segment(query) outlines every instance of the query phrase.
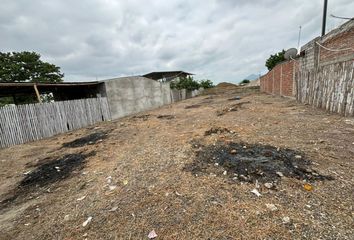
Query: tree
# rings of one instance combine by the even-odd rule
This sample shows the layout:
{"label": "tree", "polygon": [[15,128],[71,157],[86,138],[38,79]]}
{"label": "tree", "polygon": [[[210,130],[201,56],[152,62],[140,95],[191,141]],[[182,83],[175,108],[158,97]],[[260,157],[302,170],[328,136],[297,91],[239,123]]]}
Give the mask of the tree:
{"label": "tree", "polygon": [[245,84],[250,83],[250,80],[246,79],[243,80],[239,83],[241,84]]}
{"label": "tree", "polygon": [[201,85],[199,86],[205,89],[214,87],[214,85],[212,81],[210,80],[201,80],[199,84]]}
{"label": "tree", "polygon": [[200,84],[196,81],[190,76],[186,76],[188,77],[181,77],[177,80],[170,83],[170,86],[172,89],[176,89],[180,90],[182,89],[186,89],[190,91],[195,90],[200,88]]}
{"label": "tree", "polygon": [[5,82],[62,82],[64,74],[60,73],[60,68],[52,64],[41,61],[39,53],[23,51],[25,52],[12,52],[4,53],[0,52],[0,81]]}
{"label": "tree", "polygon": [[285,50],[282,50],[282,51],[270,56],[266,61],[265,65],[268,69],[269,71],[273,69],[277,64],[285,60],[284,56],[285,52]]}

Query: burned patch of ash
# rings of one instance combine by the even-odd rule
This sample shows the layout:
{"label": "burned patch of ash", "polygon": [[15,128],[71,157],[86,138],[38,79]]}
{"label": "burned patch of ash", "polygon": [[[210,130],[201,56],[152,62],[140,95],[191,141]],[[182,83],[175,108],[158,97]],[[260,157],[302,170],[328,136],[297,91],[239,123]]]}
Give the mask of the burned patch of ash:
{"label": "burned patch of ash", "polygon": [[190,109],[202,107],[201,106],[200,104],[193,104],[195,105],[190,105],[185,107],[185,109]]}
{"label": "burned patch of ash", "polygon": [[80,138],[74,140],[70,142],[64,143],[63,142],[62,147],[69,148],[74,148],[81,147],[87,145],[92,145],[103,141],[103,139],[107,138],[108,134],[108,132],[96,132]]}
{"label": "burned patch of ash", "polygon": [[60,181],[69,177],[74,171],[77,172],[83,169],[85,162],[87,157],[92,156],[96,153],[93,152],[92,153],[86,154],[79,153],[73,154],[68,154],[59,158],[50,159],[44,159],[37,165],[35,169],[26,175],[24,179],[20,182],[19,187],[37,186],[42,187],[55,182]]}
{"label": "burned patch of ash", "polygon": [[24,198],[29,195],[32,195],[31,199],[32,198],[43,192],[44,188],[48,187],[48,185],[58,182],[73,176],[74,175],[84,168],[87,158],[91,156],[95,155],[95,151],[87,154],[78,153],[74,154],[68,154],[64,156],[57,158],[48,158],[40,160],[37,164],[34,165],[35,169],[26,174],[24,178],[20,182],[16,188],[12,190],[12,191],[6,199],[0,202],[0,209],[5,208],[11,204],[17,203],[25,200]]}
{"label": "burned patch of ash", "polygon": [[159,119],[163,119],[170,120],[175,118],[175,116],[173,115],[158,115],[157,118]]}
{"label": "burned patch of ash", "polygon": [[223,142],[217,142],[215,145],[201,146],[196,150],[196,155],[193,162],[185,166],[184,170],[192,172],[194,174],[204,174],[221,176],[230,178],[236,181],[249,182],[255,182],[256,180],[263,183],[271,183],[275,185],[280,181],[282,176],[304,180],[312,181],[321,180],[332,180],[332,176],[325,176],[310,168],[311,162],[303,153],[289,149],[276,148],[275,146],[255,144],[237,143],[232,142],[227,144]]}
{"label": "burned patch of ash", "polygon": [[204,135],[207,136],[214,134],[230,133],[232,133],[233,135],[234,132],[226,128],[218,127],[212,127],[212,128],[206,131],[205,131]]}

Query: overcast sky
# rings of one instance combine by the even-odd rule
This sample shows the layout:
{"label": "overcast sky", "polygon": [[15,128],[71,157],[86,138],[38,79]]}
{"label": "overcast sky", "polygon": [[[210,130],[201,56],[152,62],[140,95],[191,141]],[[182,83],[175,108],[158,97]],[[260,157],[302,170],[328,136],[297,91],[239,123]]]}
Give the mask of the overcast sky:
{"label": "overcast sky", "polygon": [[[0,0],[1,11],[0,18],[0,51],[35,51],[41,54],[43,59],[60,66],[65,76],[65,81],[84,81],[131,75],[138,75],[153,71],[182,70],[195,73],[198,79],[207,78],[217,83],[222,81],[237,82],[250,74],[265,73],[264,61],[269,55],[284,48],[297,47],[299,26],[302,26],[301,45],[320,34],[323,0],[294,0],[290,1],[268,0],[199,0],[188,1],[166,0],[84,0]],[[354,0],[329,0],[328,13],[353,18]],[[328,31],[345,21],[329,17],[327,27]]]}

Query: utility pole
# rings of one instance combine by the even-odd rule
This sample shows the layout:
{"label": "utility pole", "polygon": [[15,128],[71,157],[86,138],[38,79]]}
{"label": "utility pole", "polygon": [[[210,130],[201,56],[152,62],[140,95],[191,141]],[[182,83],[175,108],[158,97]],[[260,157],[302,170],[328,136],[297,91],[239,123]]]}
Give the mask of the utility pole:
{"label": "utility pole", "polygon": [[324,0],[323,16],[322,25],[322,35],[320,36],[324,36],[326,31],[326,24],[327,10],[328,0]]}
{"label": "utility pole", "polygon": [[297,47],[298,51],[299,53],[300,51],[300,45],[301,33],[302,27],[300,24],[299,28],[298,43]]}

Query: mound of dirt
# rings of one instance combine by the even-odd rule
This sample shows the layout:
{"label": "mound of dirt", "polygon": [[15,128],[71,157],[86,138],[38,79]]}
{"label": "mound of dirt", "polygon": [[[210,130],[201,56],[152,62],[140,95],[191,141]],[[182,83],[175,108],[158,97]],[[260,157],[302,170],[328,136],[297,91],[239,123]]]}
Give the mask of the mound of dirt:
{"label": "mound of dirt", "polygon": [[240,142],[240,143],[233,142],[226,144],[223,142],[218,142],[209,146],[201,146],[196,153],[196,156],[193,163],[186,165],[185,170],[190,171],[194,174],[204,173],[222,176],[226,175],[236,181],[249,182],[253,182],[257,181],[265,183],[266,182],[274,184],[281,180],[282,176],[304,180],[312,181],[319,180],[332,180],[332,176],[325,176],[310,168],[311,161],[306,158],[303,153],[289,149],[278,148],[268,145],[254,145]]}
{"label": "mound of dirt", "polygon": [[216,88],[220,88],[233,87],[239,87],[235,84],[234,84],[226,82],[222,82],[218,84],[217,83]]}

